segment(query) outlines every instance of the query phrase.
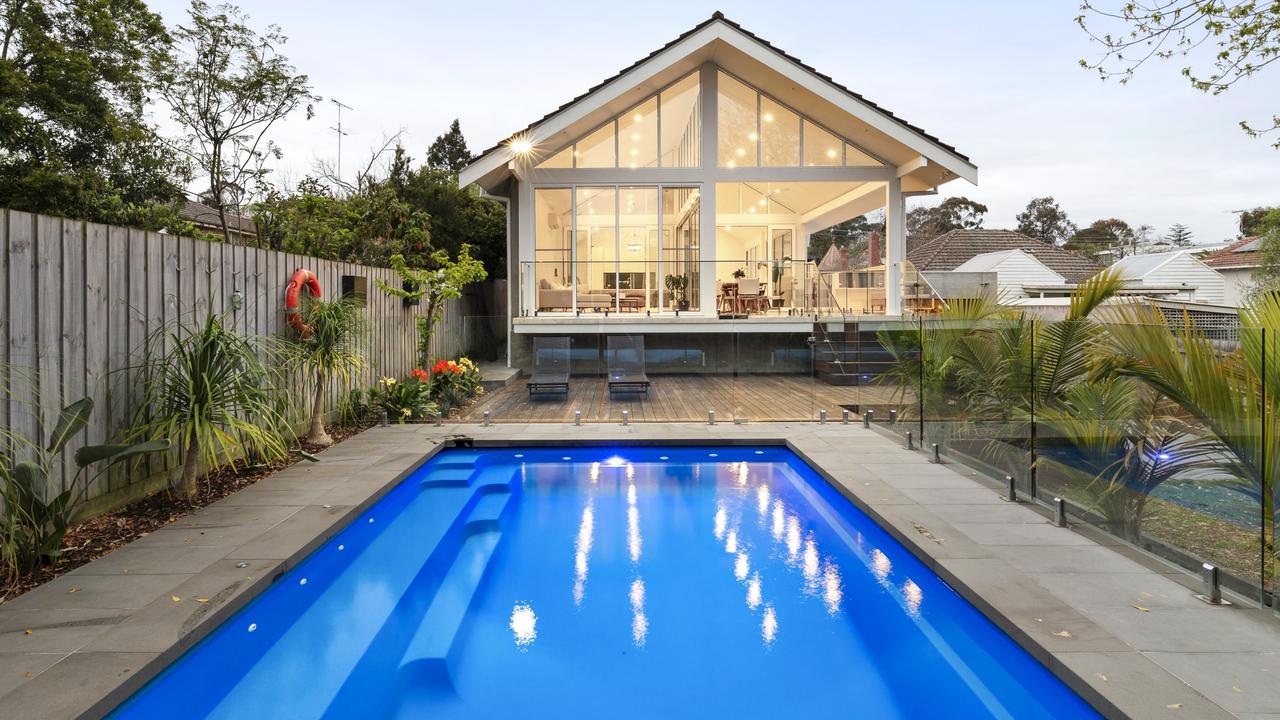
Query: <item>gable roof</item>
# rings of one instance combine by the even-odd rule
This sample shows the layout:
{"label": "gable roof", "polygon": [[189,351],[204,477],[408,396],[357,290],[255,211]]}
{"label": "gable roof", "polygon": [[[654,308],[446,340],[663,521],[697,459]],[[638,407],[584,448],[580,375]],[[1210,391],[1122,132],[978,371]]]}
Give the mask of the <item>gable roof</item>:
{"label": "gable roof", "polygon": [[1132,255],[1116,260],[1111,267],[1121,270],[1129,279],[1135,279],[1147,276],[1183,254],[1195,259],[1191,254],[1195,250],[1188,248],[1164,252]]}
{"label": "gable roof", "polygon": [[[751,43],[786,61],[792,68],[822,81],[827,86],[867,109],[874,115],[887,120],[959,160],[960,167],[950,168],[955,175],[976,181],[976,168],[968,157],[923,129],[904,120],[800,60],[716,11],[711,17],[564,104],[472,158],[470,162],[460,173],[460,184],[467,185],[477,181],[495,168],[479,166],[494,164],[495,158],[505,165],[508,158],[500,152],[507,148],[514,139],[533,136],[540,127],[578,105],[605,88],[618,84],[647,63],[711,26],[718,24],[735,31],[731,36],[717,38],[736,45],[732,36],[736,35],[744,44]],[[943,164],[947,164],[943,158],[931,158]]]}
{"label": "gable roof", "polygon": [[1261,262],[1258,251],[1259,236],[1243,238],[1214,253],[1202,258],[1203,263],[1215,269],[1248,268],[1258,267]]}
{"label": "gable roof", "polygon": [[907,253],[907,259],[919,271],[952,271],[975,256],[1009,250],[1022,251],[1070,282],[1079,282],[1096,273],[1102,267],[1096,262],[1041,241],[1011,230],[991,229],[951,230]]}
{"label": "gable roof", "polygon": [[979,254],[967,260],[955,269],[959,272],[990,272],[995,271],[1008,259],[1022,257],[1049,272],[1062,278],[1060,274],[1046,266],[1031,254],[1021,249],[1006,250]]}

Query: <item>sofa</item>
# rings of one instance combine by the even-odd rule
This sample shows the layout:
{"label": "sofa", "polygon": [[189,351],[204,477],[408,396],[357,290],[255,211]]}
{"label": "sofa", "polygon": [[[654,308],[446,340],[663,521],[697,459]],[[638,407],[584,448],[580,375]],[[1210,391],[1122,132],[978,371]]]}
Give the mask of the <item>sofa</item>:
{"label": "sofa", "polygon": [[[539,279],[537,294],[537,306],[539,311],[571,310],[575,309],[572,287],[547,278]],[[577,298],[576,309],[589,309],[611,307],[614,303],[613,295],[604,291],[590,291],[588,292],[579,292]]]}

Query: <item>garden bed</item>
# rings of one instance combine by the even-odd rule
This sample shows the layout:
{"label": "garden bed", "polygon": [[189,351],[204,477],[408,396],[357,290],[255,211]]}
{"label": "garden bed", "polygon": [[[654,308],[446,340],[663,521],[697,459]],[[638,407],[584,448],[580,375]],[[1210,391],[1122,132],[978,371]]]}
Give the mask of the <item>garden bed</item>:
{"label": "garden bed", "polygon": [[[226,469],[211,473],[198,481],[198,491],[194,501],[189,501],[181,492],[166,490],[136,501],[119,510],[82,521],[69,528],[63,541],[61,554],[57,562],[43,566],[0,589],[0,605],[91,561],[104,556],[127,544],[259,481],[305,458],[291,451],[286,459],[250,469]],[[328,432],[336,444],[364,430],[369,426],[331,427]],[[308,453],[325,449],[302,441],[300,448]]]}

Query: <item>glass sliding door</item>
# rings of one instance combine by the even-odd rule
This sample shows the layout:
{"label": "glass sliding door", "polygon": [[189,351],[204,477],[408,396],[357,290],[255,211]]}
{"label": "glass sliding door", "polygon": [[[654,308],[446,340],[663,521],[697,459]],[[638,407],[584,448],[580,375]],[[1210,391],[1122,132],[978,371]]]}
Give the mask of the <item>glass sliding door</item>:
{"label": "glass sliding door", "polygon": [[660,240],[660,308],[669,311],[697,311],[699,307],[699,286],[701,273],[699,228],[700,194],[698,188],[684,187],[663,187],[662,191],[662,228]]}
{"label": "glass sliding door", "polygon": [[532,299],[534,312],[572,312],[575,307],[573,296],[573,231],[572,188],[540,188],[535,190],[535,239],[533,273],[525,280],[534,284]]}
{"label": "glass sliding door", "polygon": [[699,215],[700,195],[698,187],[602,185],[565,188],[535,188],[535,262],[527,280],[535,286],[527,292],[537,312],[618,312],[647,313],[697,310],[700,269]]}
{"label": "glass sliding door", "polygon": [[609,290],[609,279],[616,277],[618,269],[617,236],[618,207],[616,187],[580,187],[576,188],[575,206],[576,210],[576,234],[574,246],[575,278],[578,308],[598,310],[617,309],[616,297]]}
{"label": "glass sliding door", "polygon": [[627,311],[646,311],[659,309],[658,277],[659,269],[659,188],[650,187],[623,187],[619,189],[620,210],[619,239],[619,269],[610,289],[615,291],[620,309]]}

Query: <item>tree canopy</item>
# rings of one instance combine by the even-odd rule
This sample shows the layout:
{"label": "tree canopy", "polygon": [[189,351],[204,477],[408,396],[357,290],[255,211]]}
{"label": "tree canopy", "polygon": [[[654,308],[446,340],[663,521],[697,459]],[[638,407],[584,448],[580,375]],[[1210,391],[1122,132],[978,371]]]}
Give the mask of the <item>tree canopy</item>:
{"label": "tree canopy", "polygon": [[427,158],[427,167],[433,170],[450,172],[456,175],[470,162],[471,155],[461,130],[459,120],[454,119],[447,132],[437,137],[429,147]]}
{"label": "tree canopy", "polygon": [[1056,245],[1062,245],[1078,231],[1076,225],[1071,222],[1052,196],[1031,199],[1023,212],[1016,215],[1017,231],[1025,235]]}
{"label": "tree canopy", "polygon": [[976,229],[982,226],[984,216],[988,211],[987,206],[962,196],[946,198],[937,206],[912,208],[905,216],[907,246],[908,250],[912,249],[947,232],[958,229]]}
{"label": "tree canopy", "polygon": [[312,94],[308,77],[296,71],[279,49],[287,40],[278,27],[269,25],[261,35],[247,25],[248,18],[236,6],[224,5],[212,8],[202,0],[193,0],[189,12],[190,22],[173,30],[174,54],[152,60],[158,90],[187,136],[173,145],[190,157],[208,179],[206,202],[217,210],[225,241],[230,241],[227,210],[239,211],[249,197],[264,191],[268,160],[281,156],[281,151],[266,135],[273,125],[304,105],[309,119],[318,96]]}
{"label": "tree canopy", "polygon": [[163,57],[169,40],[163,21],[140,0],[0,0],[0,207],[156,228],[172,225],[176,219],[171,209],[189,178],[188,168],[158,137],[144,115],[150,63]]}
{"label": "tree canopy", "polygon": [[1064,249],[1095,260],[1105,251],[1117,251],[1120,256],[1135,253],[1138,236],[1134,229],[1126,222],[1117,218],[1097,220],[1088,226],[1077,231],[1064,243]]}
{"label": "tree canopy", "polygon": [[[1116,78],[1126,84],[1141,67],[1152,59],[1174,60],[1182,65],[1181,72],[1195,89],[1214,95],[1224,93],[1241,81],[1258,73],[1280,58],[1280,3],[1252,0],[1155,0],[1148,2],[1117,1],[1117,6],[1085,0],[1075,21],[1104,49],[1100,59],[1079,61],[1083,67],[1097,71],[1102,79]],[[1258,124],[1246,119],[1240,122],[1241,128],[1252,137],[1259,137],[1280,131],[1280,113]],[[1271,146],[1280,150],[1279,133]]]}

